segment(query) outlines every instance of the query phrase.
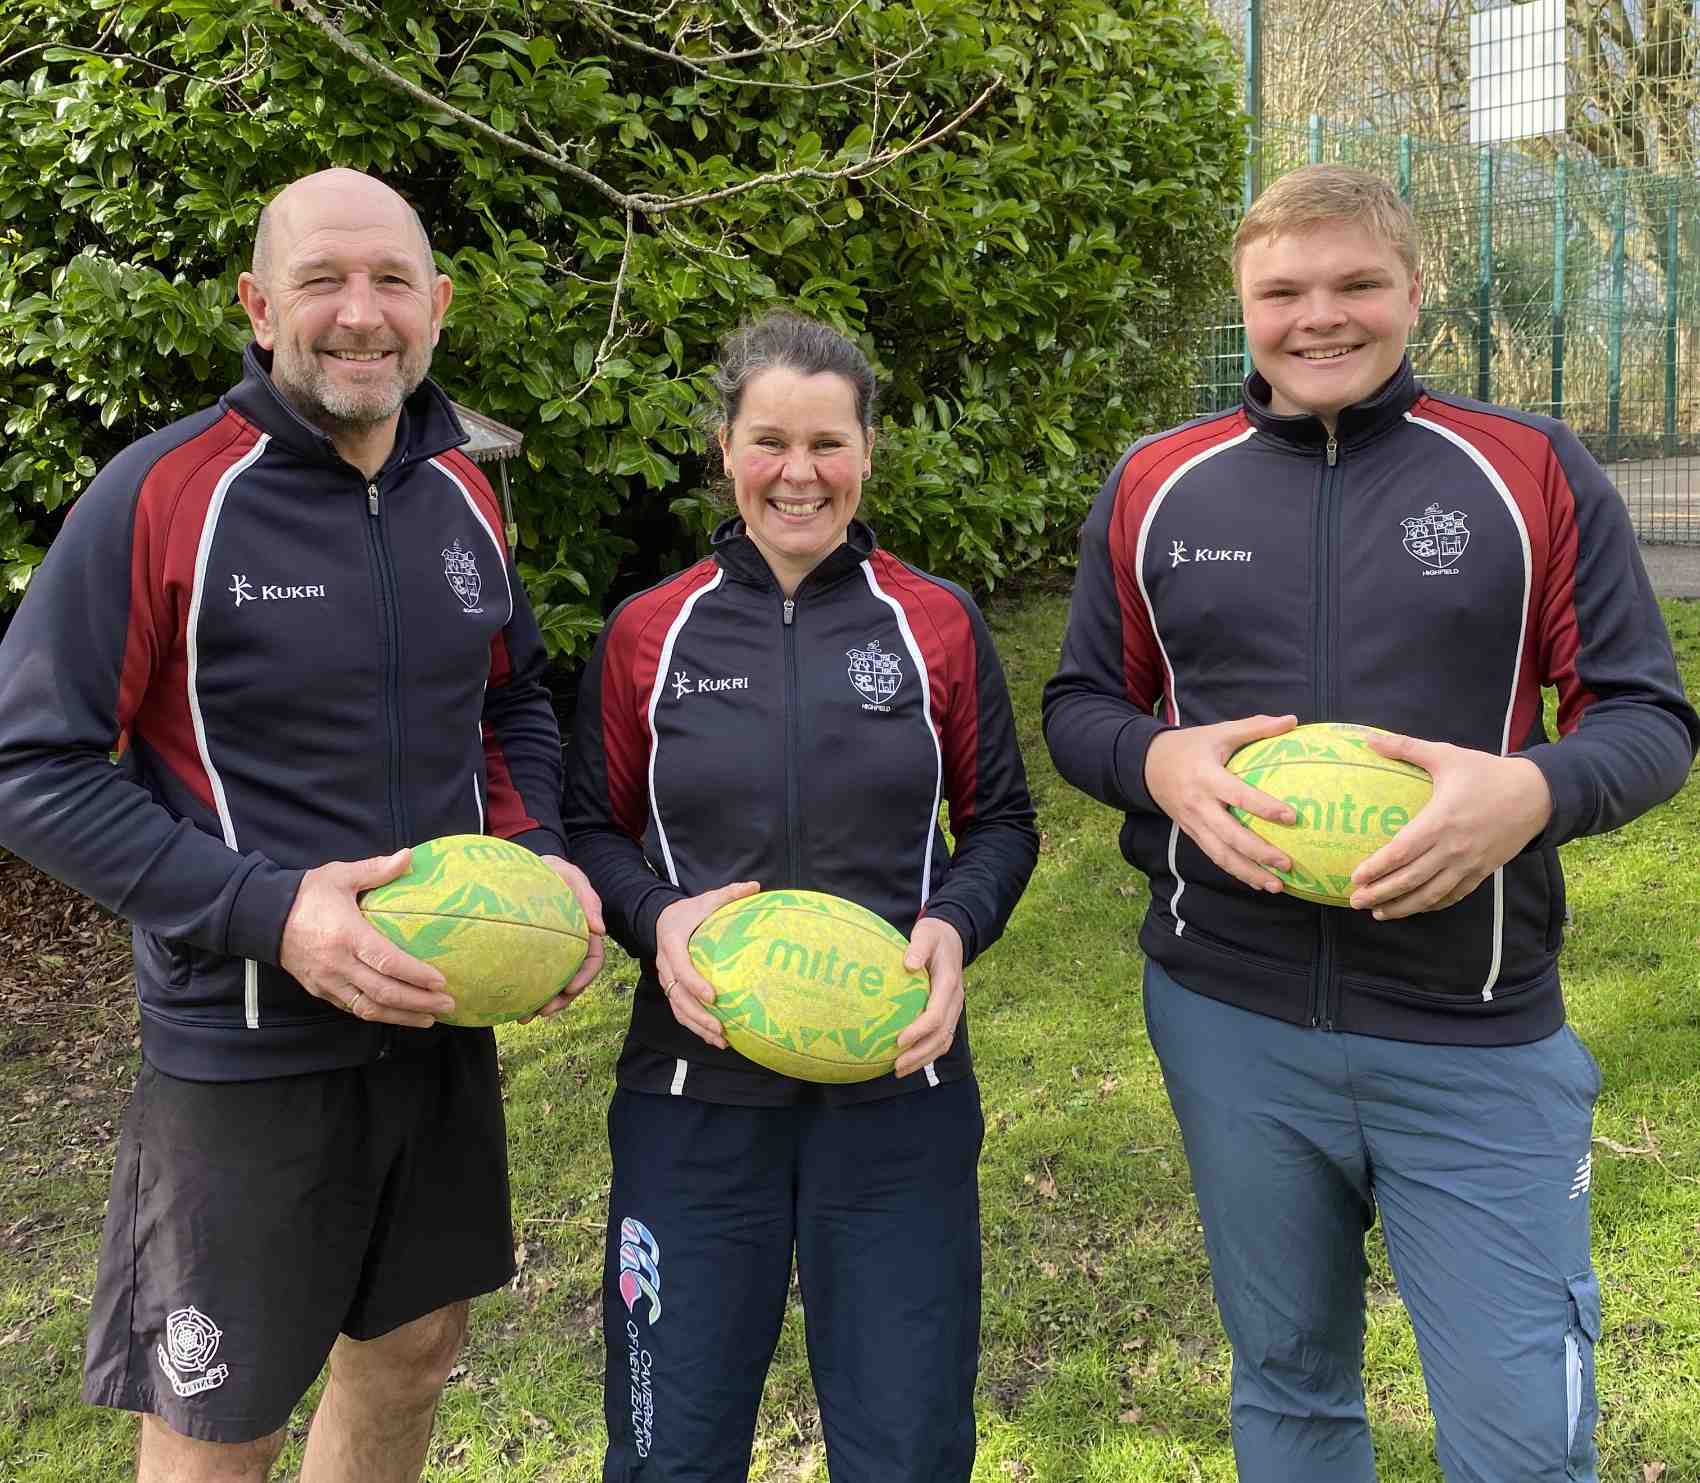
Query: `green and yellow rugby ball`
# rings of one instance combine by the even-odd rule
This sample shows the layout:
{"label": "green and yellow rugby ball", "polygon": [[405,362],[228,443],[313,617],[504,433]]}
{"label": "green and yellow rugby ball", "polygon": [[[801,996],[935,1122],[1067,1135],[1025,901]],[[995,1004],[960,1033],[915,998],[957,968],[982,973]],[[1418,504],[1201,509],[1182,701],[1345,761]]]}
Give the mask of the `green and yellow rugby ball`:
{"label": "green and yellow rugby ball", "polygon": [[588,927],[576,899],[549,865],[527,848],[489,835],[447,835],[413,847],[409,871],[395,880],[363,893],[359,907],[373,926],[397,946],[442,972],[458,1008],[438,1021],[460,1027],[482,1027],[525,1018],[550,1000],[575,975],[588,949]]}
{"label": "green and yellow rugby ball", "polygon": [[1247,745],[1230,758],[1227,769],[1252,786],[1292,806],[1298,818],[1292,826],[1272,823],[1238,809],[1231,810],[1241,823],[1288,854],[1293,869],[1277,873],[1290,894],[1324,905],[1347,906],[1352,892],[1350,877],[1356,866],[1398,834],[1432,797],[1432,778],[1423,768],[1378,754],[1369,747],[1366,739],[1380,729],[1353,724],[1326,722],[1300,726],[1288,732]]}
{"label": "green and yellow rugby ball", "polygon": [[691,937],[689,951],[694,968],[717,992],[710,1010],[720,1021],[729,1044],[747,1058],[780,1074],[819,1083],[855,1083],[889,1073],[898,1056],[896,1038],[927,1006],[928,975],[904,967],[909,941],[881,917],[846,899],[811,891],[777,889],[730,902],[707,917]]}

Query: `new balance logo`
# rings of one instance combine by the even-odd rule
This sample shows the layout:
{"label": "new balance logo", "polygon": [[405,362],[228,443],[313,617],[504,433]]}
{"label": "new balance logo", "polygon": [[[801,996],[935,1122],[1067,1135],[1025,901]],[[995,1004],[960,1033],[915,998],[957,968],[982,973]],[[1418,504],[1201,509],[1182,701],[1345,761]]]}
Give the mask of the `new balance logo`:
{"label": "new balance logo", "polygon": [[1579,1160],[1576,1171],[1572,1181],[1568,1198],[1574,1200],[1587,1193],[1591,1186],[1591,1152]]}

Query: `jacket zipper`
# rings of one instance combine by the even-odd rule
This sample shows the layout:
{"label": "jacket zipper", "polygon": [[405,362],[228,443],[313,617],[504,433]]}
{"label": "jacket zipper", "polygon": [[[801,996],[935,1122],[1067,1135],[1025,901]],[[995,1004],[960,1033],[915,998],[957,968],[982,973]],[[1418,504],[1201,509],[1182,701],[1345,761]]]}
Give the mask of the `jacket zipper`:
{"label": "jacket zipper", "polygon": [[400,708],[399,699],[399,601],[395,575],[384,535],[384,525],[377,483],[370,480],[366,485],[369,545],[382,612],[381,622],[384,651],[384,699],[387,728],[387,767],[386,771],[391,851],[409,843],[408,821],[405,816],[401,782]]}
{"label": "jacket zipper", "polygon": [[[387,722],[388,764],[387,772],[392,851],[407,841],[410,833],[404,818],[400,773],[401,762],[399,694],[399,614],[396,581],[384,537],[377,482],[368,480],[366,487],[369,541],[383,610],[383,633],[385,649],[385,698]],[[377,1059],[386,1059],[394,1048],[396,1027],[386,1025],[381,1028]]]}
{"label": "jacket zipper", "polygon": [[800,690],[794,620],[796,600],[787,596],[783,602],[783,627],[786,663],[785,684],[786,730],[786,822],[788,885],[795,889],[805,885],[800,876],[799,816],[800,812],[798,710]]}
{"label": "jacket zipper", "polygon": [[[1333,690],[1330,669],[1332,599],[1335,580],[1333,556],[1337,552],[1341,521],[1340,478],[1338,471],[1338,445],[1336,435],[1329,433],[1315,523],[1315,593],[1313,619],[1313,704],[1315,720],[1332,719]],[[1334,1029],[1333,963],[1336,933],[1330,907],[1318,907],[1318,947],[1313,970],[1311,1026],[1330,1031]]]}

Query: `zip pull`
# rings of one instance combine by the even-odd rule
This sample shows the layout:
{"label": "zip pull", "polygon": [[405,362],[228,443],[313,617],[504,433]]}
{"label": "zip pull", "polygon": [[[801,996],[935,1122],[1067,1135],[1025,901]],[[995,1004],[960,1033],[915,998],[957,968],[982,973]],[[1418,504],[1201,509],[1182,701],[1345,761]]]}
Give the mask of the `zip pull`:
{"label": "zip pull", "polygon": [[1331,434],[1328,439],[1326,447],[1326,463],[1331,467],[1336,466],[1338,446],[1335,436]]}
{"label": "zip pull", "polygon": [[372,482],[367,485],[367,498],[368,512],[370,516],[375,517],[379,514],[379,492],[376,483]]}
{"label": "zip pull", "polygon": [[785,598],[783,605],[783,624],[789,626],[793,624],[795,605],[794,598]]}

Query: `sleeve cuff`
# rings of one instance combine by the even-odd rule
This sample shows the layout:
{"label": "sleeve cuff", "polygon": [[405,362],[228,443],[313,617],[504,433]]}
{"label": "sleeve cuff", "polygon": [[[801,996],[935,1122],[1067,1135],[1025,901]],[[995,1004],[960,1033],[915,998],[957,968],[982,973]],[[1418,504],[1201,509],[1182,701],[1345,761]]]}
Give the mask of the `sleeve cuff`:
{"label": "sleeve cuff", "polygon": [[511,841],[531,850],[539,856],[556,855],[569,859],[562,834],[542,826],[511,837]]}
{"label": "sleeve cuff", "polygon": [[652,962],[656,953],[656,925],[660,914],[674,902],[688,899],[687,892],[667,884],[660,884],[646,895],[632,918],[633,929],[636,937],[637,957]]}
{"label": "sleeve cuff", "polygon": [[280,963],[282,933],[305,874],[305,870],[285,869],[256,856],[252,857],[253,865],[237,890],[227,924],[225,950],[232,955],[276,965]]}
{"label": "sleeve cuff", "polygon": [[930,902],[922,913],[923,917],[935,917],[946,922],[956,930],[963,944],[963,962],[965,968],[977,955],[977,935],[973,921],[963,909],[953,903],[941,902],[936,904]]}
{"label": "sleeve cuff", "polygon": [[1117,782],[1131,808],[1152,812],[1160,812],[1146,785],[1145,769],[1149,747],[1157,735],[1173,728],[1153,720],[1144,725],[1140,719],[1128,720],[1117,737],[1114,750],[1114,763]]}
{"label": "sleeve cuff", "polygon": [[1524,852],[1565,843],[1573,837],[1577,827],[1575,821],[1583,815],[1585,804],[1582,789],[1556,743],[1546,742],[1512,754],[1534,763],[1545,778],[1552,801],[1552,813],[1546,825],[1524,848]]}

